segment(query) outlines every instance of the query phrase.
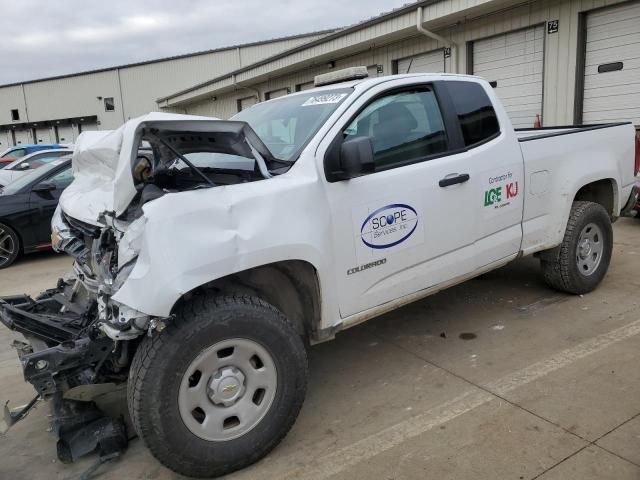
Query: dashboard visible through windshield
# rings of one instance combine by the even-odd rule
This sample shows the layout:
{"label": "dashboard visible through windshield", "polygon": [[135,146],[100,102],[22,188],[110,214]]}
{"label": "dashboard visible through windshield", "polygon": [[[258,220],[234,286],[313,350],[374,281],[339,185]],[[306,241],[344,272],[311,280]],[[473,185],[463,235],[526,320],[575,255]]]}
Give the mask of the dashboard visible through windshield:
{"label": "dashboard visible through windshield", "polygon": [[235,115],[231,120],[245,121],[250,125],[270,151],[277,159],[288,161],[296,160],[303,148],[329,117],[346,98],[353,92],[353,88],[317,90],[306,93],[281,97],[275,100],[257,104]]}

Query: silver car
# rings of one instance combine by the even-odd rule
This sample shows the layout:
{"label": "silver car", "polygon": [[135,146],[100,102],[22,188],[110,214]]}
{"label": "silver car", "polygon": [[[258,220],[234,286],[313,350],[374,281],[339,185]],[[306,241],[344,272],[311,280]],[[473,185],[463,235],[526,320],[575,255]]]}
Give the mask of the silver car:
{"label": "silver car", "polygon": [[38,151],[15,160],[4,168],[0,170],[0,187],[5,186],[31,171],[59,158],[73,153],[73,149],[70,147],[68,148],[63,148],[44,150]]}

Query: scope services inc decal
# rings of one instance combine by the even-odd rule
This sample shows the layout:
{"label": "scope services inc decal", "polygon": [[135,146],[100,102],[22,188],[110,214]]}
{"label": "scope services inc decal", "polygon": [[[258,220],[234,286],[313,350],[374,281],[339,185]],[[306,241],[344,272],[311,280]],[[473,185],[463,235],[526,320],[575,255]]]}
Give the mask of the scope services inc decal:
{"label": "scope services inc decal", "polygon": [[360,206],[353,209],[353,221],[357,259],[360,265],[378,258],[387,257],[400,250],[420,244],[424,241],[423,227],[420,218],[420,194],[404,195],[399,199],[389,199],[376,202],[372,204]]}
{"label": "scope services inc decal", "polygon": [[382,207],[370,214],[365,220],[361,226],[360,231],[362,242],[367,246],[374,249],[386,249],[400,244],[407,240],[415,231],[418,225],[419,218],[417,212],[412,206],[405,204],[391,204]]}

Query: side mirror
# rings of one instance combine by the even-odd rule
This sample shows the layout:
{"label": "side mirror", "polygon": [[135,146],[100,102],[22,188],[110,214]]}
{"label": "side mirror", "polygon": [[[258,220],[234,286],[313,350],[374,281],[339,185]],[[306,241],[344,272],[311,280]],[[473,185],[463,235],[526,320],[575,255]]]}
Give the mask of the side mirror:
{"label": "side mirror", "polygon": [[36,192],[40,193],[49,192],[56,190],[56,186],[52,183],[48,182],[42,182],[32,187],[32,192]]}
{"label": "side mirror", "polygon": [[328,181],[333,182],[344,180],[356,177],[366,173],[371,173],[375,171],[374,152],[373,144],[370,137],[358,137],[343,141],[341,136],[337,136],[328,149],[324,164],[325,174]]}
{"label": "side mirror", "polygon": [[370,173],[375,170],[374,153],[373,143],[370,137],[365,136],[363,137],[357,137],[346,141],[342,143],[340,151],[340,166],[346,178],[351,178],[359,176],[366,173]]}
{"label": "side mirror", "polygon": [[25,162],[21,164],[20,163],[19,170],[26,170],[30,169],[30,164],[27,162]]}

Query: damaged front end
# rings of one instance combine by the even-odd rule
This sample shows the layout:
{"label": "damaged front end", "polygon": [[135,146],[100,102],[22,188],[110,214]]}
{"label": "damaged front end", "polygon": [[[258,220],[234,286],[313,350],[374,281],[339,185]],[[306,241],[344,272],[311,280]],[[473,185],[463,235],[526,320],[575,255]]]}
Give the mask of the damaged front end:
{"label": "damaged front end", "polygon": [[[79,137],[73,159],[74,181],[64,192],[52,221],[52,247],[74,257],[73,271],[54,287],[34,298],[24,295],[0,297],[0,323],[25,336],[26,342],[14,341],[27,382],[35,388],[37,395],[28,405],[4,412],[7,427],[25,417],[40,399],[51,400],[53,430],[58,436],[58,457],[66,463],[98,449],[103,459],[119,455],[127,445],[126,423],[128,414],[105,415],[97,400],[106,392],[126,387],[130,365],[141,338],[163,329],[171,318],[144,313],[114,299],[137,267],[148,219],[144,213],[144,205],[168,194],[267,179],[289,169],[290,163],[275,160],[253,131],[243,122],[217,122],[190,117],[188,122],[167,115],[152,114],[126,124],[112,133],[90,132]],[[133,297],[141,295],[142,291],[128,288]],[[151,284],[140,288],[155,288]]]}
{"label": "damaged front end", "polygon": [[95,400],[106,392],[116,391],[119,385],[126,384],[131,357],[134,351],[131,342],[149,330],[150,317],[112,302],[110,297],[130,272],[130,268],[117,270],[117,250],[118,246],[113,227],[100,228],[66,218],[59,208],[53,222],[53,238],[56,248],[75,257],[72,274],[67,278],[59,280],[57,286],[42,293],[35,298],[25,295],[0,297],[0,321],[9,328],[24,335],[26,341],[14,341],[26,381],[32,384],[37,393],[36,397],[26,406],[11,410],[5,405],[5,430],[24,418],[40,399],[48,400],[52,410],[52,428],[58,437],[57,450],[61,461],[70,462],[85,454],[98,450],[102,459],[120,455],[127,446],[126,413],[113,417],[105,415]]}

